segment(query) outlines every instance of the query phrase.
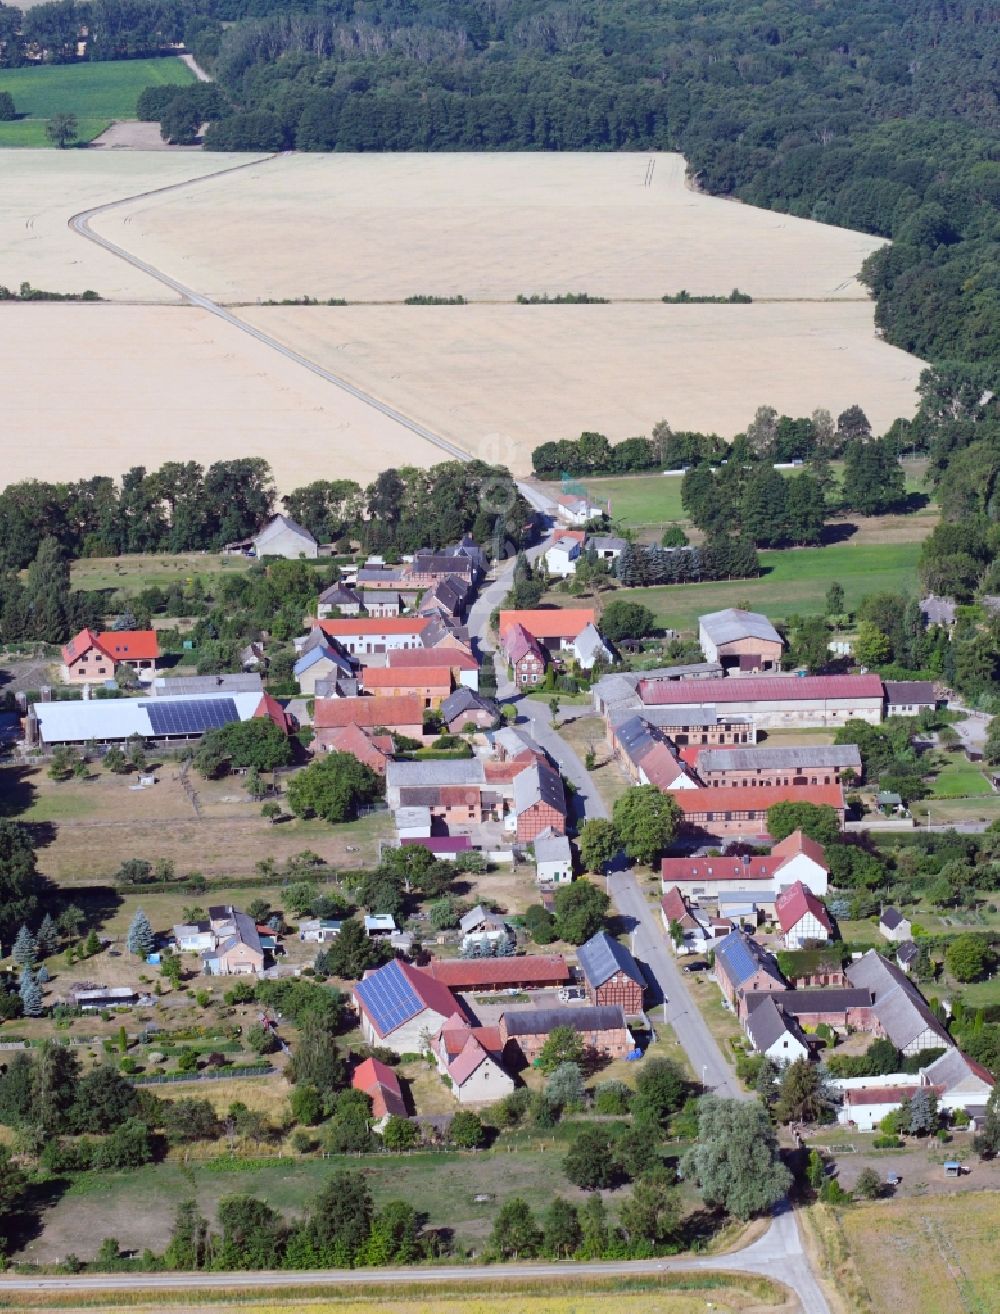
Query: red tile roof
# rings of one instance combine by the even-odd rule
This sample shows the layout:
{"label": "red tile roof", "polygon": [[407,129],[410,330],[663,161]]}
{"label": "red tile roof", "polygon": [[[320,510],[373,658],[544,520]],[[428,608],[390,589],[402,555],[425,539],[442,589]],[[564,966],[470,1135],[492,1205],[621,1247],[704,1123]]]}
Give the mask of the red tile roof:
{"label": "red tile roof", "polygon": [[460,990],[492,986],[501,987],[522,983],[550,984],[570,981],[570,969],[561,955],[528,955],[522,957],[478,959],[433,960],[426,969],[433,977],[453,990]]}
{"label": "red tile roof", "polygon": [[485,1049],[474,1036],[470,1036],[460,1054],[448,1064],[448,1073],[453,1082],[460,1088],[490,1056]]}
{"label": "red tile roof", "polygon": [[412,727],[422,726],[423,714],[423,699],[415,695],[355,697],[337,699],[316,699],[314,707],[314,728],[319,729],[338,729],[353,725],[368,727],[404,725]]}
{"label": "red tile roof", "polygon": [[824,905],[818,897],[799,880],[780,893],[775,900],[775,913],[782,930],[786,933],[810,912],[829,933],[833,930]]}
{"label": "red tile roof", "polygon": [[804,786],[733,786],[711,786],[696,790],[675,791],[671,795],[684,815],[699,815],[706,812],[765,811],[778,802],[807,802],[813,804],[831,806],[841,812],[844,807],[843,789],[840,785]]}
{"label": "red tile roof", "polygon": [[410,964],[400,961],[399,969],[409,982],[418,998],[424,1006],[448,1018],[461,1011],[457,1000],[448,987],[438,981],[427,971],[417,968]]}
{"label": "red tile roof", "polygon": [[364,670],[362,681],[365,689],[406,688],[431,689],[447,693],[451,692],[452,683],[451,670],[447,664],[441,664],[440,654],[432,651],[427,654],[436,656],[439,664],[435,666],[406,666],[400,665],[389,668],[381,668],[369,667]]}
{"label": "red tile roof", "polygon": [[677,887],[673,886],[665,892],[661,900],[661,909],[668,922],[676,922],[684,929],[694,930],[698,925],[697,920],[693,917],[681,892]]}
{"label": "red tile roof", "polygon": [[377,619],[358,617],[360,618],[320,619],[309,622],[313,626],[318,626],[323,632],[332,637],[368,636],[377,637],[381,635],[420,634],[431,623],[427,617],[396,618],[385,618]]}
{"label": "red tile roof", "polygon": [[387,762],[393,754],[394,745],[390,735],[370,735],[355,723],[333,731],[324,738],[325,745],[331,750],[350,754],[380,774],[384,774]]}
{"label": "red tile roof", "polygon": [[515,663],[528,654],[534,654],[540,661],[544,661],[543,655],[536,639],[527,630],[523,625],[517,623],[509,626],[501,635],[501,645],[504,652],[510,662]]}
{"label": "red tile roof", "polygon": [[519,624],[537,639],[551,639],[558,638],[575,639],[588,624],[596,624],[594,609],[551,608],[526,610],[501,610],[499,618],[499,632],[502,638],[512,625]]}
{"label": "red tile roof", "polygon": [[437,667],[446,666],[451,670],[457,669],[471,671],[479,670],[479,665],[474,656],[461,649],[436,649],[392,649],[386,655],[389,668],[404,667]]}
{"label": "red tile roof", "polygon": [[269,718],[286,736],[290,734],[292,729],[292,720],[275,698],[268,693],[264,693],[258,706],[254,713],[254,718]]}
{"label": "red tile roof", "polygon": [[397,1076],[389,1066],[375,1058],[368,1058],[352,1074],[352,1087],[365,1093],[372,1099],[372,1112],[376,1119],[388,1116],[407,1117],[407,1111]]}
{"label": "red tile roof", "polygon": [[157,660],[160,654],[156,632],[152,630],[145,631],[118,631],[102,632],[97,635],[98,645],[116,661],[137,660]]}
{"label": "red tile roof", "polygon": [[637,688],[643,703],[650,706],[666,705],[715,704],[754,701],[785,703],[816,699],[824,700],[870,698],[882,699],[882,681],[877,675],[845,675],[839,676],[792,677],[785,676],[720,678],[708,681],[687,679],[672,681],[642,680]]}
{"label": "red tile roof", "polygon": [[795,831],[779,844],[773,847],[770,854],[761,856],[685,857],[663,858],[661,864],[662,880],[718,880],[722,879],[757,880],[771,880],[789,860],[803,852],[826,870],[825,850],[799,831]]}
{"label": "red tile roof", "polygon": [[827,864],[825,850],[823,846],[799,829],[791,833],[783,840],[774,845],[771,851],[772,856],[777,856],[786,860],[802,854],[810,858],[819,865],[826,868]]}
{"label": "red tile roof", "polygon": [[[845,1105],[855,1105],[899,1104],[905,1099],[913,1096],[921,1087],[917,1085],[866,1087],[848,1089],[843,1092]],[[931,1090],[937,1088],[925,1087],[924,1089]]]}

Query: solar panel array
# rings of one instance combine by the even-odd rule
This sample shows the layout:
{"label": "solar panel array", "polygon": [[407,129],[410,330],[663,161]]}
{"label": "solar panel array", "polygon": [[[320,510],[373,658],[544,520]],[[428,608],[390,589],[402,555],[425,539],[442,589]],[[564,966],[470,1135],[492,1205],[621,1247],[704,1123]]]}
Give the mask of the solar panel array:
{"label": "solar panel array", "polygon": [[387,1035],[423,1009],[423,1005],[400,968],[398,961],[393,961],[358,983],[356,991],[382,1036]]}
{"label": "solar panel array", "polygon": [[759,969],[760,965],[753,955],[740,931],[734,930],[721,941],[716,949],[716,959],[721,958],[731,980],[737,985],[750,977]]}
{"label": "solar panel array", "polygon": [[162,699],[142,704],[149,718],[153,736],[195,734],[222,727],[240,719],[235,702],[232,698],[206,699],[199,698],[188,701]]}

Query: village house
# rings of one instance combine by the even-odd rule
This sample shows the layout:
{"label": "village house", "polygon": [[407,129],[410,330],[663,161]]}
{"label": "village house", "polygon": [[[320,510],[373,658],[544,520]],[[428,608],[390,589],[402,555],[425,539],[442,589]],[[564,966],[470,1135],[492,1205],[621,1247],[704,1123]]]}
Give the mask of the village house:
{"label": "village house", "polygon": [[642,709],[643,704],[638,692],[639,684],[646,682],[678,683],[684,681],[722,679],[723,671],[719,662],[707,663],[689,663],[637,672],[619,671],[604,676],[593,685],[592,692],[595,710],[607,719],[623,712],[633,713]]}
{"label": "village house", "polygon": [[448,1079],[448,1086],[461,1105],[483,1105],[493,1103],[511,1093],[515,1087],[514,1081],[504,1068],[502,1060],[503,1048],[499,1028],[494,1026],[472,1026],[461,1014],[456,1013],[445,1022],[435,1038],[432,1049],[440,1072]]}
{"label": "village house", "polygon": [[828,941],[832,934],[832,926],[826,908],[818,897],[801,881],[796,881],[778,894],[775,900],[775,915],[781,930],[784,948],[794,950]]}
{"label": "village house", "polygon": [[885,696],[885,716],[914,717],[922,713],[935,711],[939,703],[933,683],[929,681],[888,681],[884,682]]}
{"label": "village house", "polygon": [[737,837],[754,841],[767,835],[767,812],[777,803],[806,803],[832,808],[842,829],[844,821],[845,805],[842,785],[808,786],[785,786],[763,785],[759,787],[743,786],[726,787],[720,785],[694,790],[679,790],[671,793],[682,815],[682,826],[688,832],[702,833],[714,837]]}
{"label": "village house", "polygon": [[695,900],[716,899],[725,894],[735,894],[750,897],[763,906],[772,904],[779,890],[801,881],[814,895],[825,896],[828,886],[828,871],[824,848],[798,829],[774,846],[768,855],[698,856],[668,857],[661,860],[661,887],[664,893],[675,885],[684,896]]}
{"label": "village house", "polygon": [[303,558],[316,559],[319,555],[319,547],[316,539],[309,531],[286,516],[279,513],[252,539],[254,556],[259,560],[269,557],[279,557],[292,560]]}
{"label": "village house", "polygon": [[202,972],[217,976],[240,975],[261,975],[265,965],[265,953],[260,931],[251,917],[229,905],[210,906],[206,921],[193,924],[178,924],[173,929],[173,937],[179,951],[200,953]]}
{"label": "village house", "polygon": [[470,586],[476,582],[481,573],[475,561],[469,556],[444,552],[431,552],[426,550],[415,553],[406,569],[406,582],[408,586],[421,589],[432,587],[441,580],[454,577],[464,578]]}
{"label": "village house", "polygon": [[634,715],[616,728],[613,743],[613,751],[633,783],[639,785],[653,784],[663,792],[685,789],[695,790],[699,788],[698,782],[682,760],[673,745],[644,719]]}
{"label": "village house", "polygon": [[593,553],[597,560],[611,566],[619,559],[627,546],[626,540],[617,536],[609,535],[594,535],[587,538],[586,549],[588,553]]}
{"label": "village house", "polygon": [[573,857],[569,837],[546,830],[537,835],[533,842],[537,883],[547,885],[560,885],[572,883],[573,878]]}
{"label": "village house", "polygon": [[870,1078],[850,1079],[836,1083],[842,1094],[842,1105],[838,1113],[838,1124],[845,1126],[851,1126],[862,1132],[875,1132],[886,1117],[900,1108],[905,1101],[911,1100],[921,1086],[911,1080],[901,1084],[900,1075],[896,1073],[891,1084],[881,1084]]}
{"label": "village house", "polygon": [[400,593],[395,590],[384,590],[364,589],[361,594],[362,609],[369,618],[397,618],[403,609]]}
{"label": "village house", "polygon": [[507,631],[514,625],[519,625],[544,649],[548,656],[559,659],[565,657],[577,657],[575,643],[588,626],[596,628],[594,610],[590,608],[542,608],[523,610],[501,611],[499,618],[499,635],[502,642]]}
{"label": "village house", "polygon": [[551,544],[543,554],[547,573],[551,576],[565,579],[575,574],[578,561],[582,552],[585,535],[582,531],[560,533],[553,540]]}
{"label": "village house", "polygon": [[417,614],[429,614],[436,612],[448,617],[462,619],[466,614],[468,603],[472,595],[473,585],[469,580],[456,576],[450,576],[439,580],[420,597]]}
{"label": "village house", "polygon": [[756,1052],[762,1054],[779,1068],[801,1059],[808,1059],[810,1055],[808,1041],[798,1022],[776,1003],[776,996],[769,994],[760,1000],[745,1020],[744,1029]]}
{"label": "village house", "polygon": [[411,669],[448,666],[454,686],[477,691],[479,683],[479,664],[475,657],[462,649],[437,647],[405,650],[392,650],[386,654],[385,663],[389,669],[404,667]]}
{"label": "village house", "polygon": [[427,972],[395,958],[379,969],[368,973],[355,985],[352,996],[359,1015],[362,1033],[368,1044],[387,1047],[397,1054],[428,1052],[445,1022],[461,1009],[453,993]]}
{"label": "village house", "polygon": [[477,730],[491,729],[500,719],[500,708],[494,701],[483,696],[463,685],[450,694],[441,704],[439,709],[442,721],[449,733],[456,734],[464,733],[470,725]]}
{"label": "village house", "polygon": [[772,992],[785,990],[785,982],[772,956],[747,933],[737,928],[718,942],[715,948],[715,977],[726,1000],[734,1011],[740,1012],[740,998],[749,992]]}
{"label": "village house", "polygon": [[326,620],[336,612],[339,617],[360,616],[361,600],[356,591],[339,581],[319,594],[317,605],[317,618]]}
{"label": "village house", "polygon": [[313,943],[328,943],[338,936],[343,925],[342,921],[331,919],[308,918],[300,921],[298,930],[300,942]]}
{"label": "village house", "polygon": [[699,751],[695,759],[698,776],[706,786],[792,786],[841,784],[845,773],[849,771],[848,781],[860,781],[862,774],[862,763],[859,749],[855,744],[843,745],[806,745],[785,747],[707,748]]}
{"label": "village house", "polygon": [[386,697],[412,696],[420,699],[424,709],[437,710],[452,691],[451,670],[445,662],[436,667],[395,665],[391,667],[381,668],[370,666],[364,668],[361,678],[366,692]]}
{"label": "village house", "polygon": [[277,724],[291,725],[290,719],[270,696],[253,691],[220,696],[192,695],[174,697],[71,700],[31,704],[25,723],[25,736],[28,747],[66,743],[121,743],[135,736],[144,741],[180,742],[197,740],[207,731],[232,723],[267,716],[273,720],[272,703],[281,713]]}
{"label": "village house", "polygon": [[500,647],[503,654],[511,668],[513,681],[518,686],[533,686],[542,682],[545,673],[546,659],[544,651],[531,634],[521,624],[512,624],[500,636]]}
{"label": "village house", "polygon": [[321,751],[347,753],[383,777],[395,751],[394,741],[391,734],[380,734],[354,723],[338,727],[324,727],[321,742],[313,741]]}
{"label": "village house", "polygon": [[912,970],[920,955],[919,949],[912,940],[906,940],[897,944],[896,957],[897,964],[908,976]]}
{"label": "village house", "polygon": [[608,1005],[536,1009],[528,1008],[508,1011],[501,1014],[498,1027],[506,1058],[521,1058],[525,1065],[530,1065],[540,1053],[550,1033],[558,1028],[569,1027],[580,1035],[586,1051],[599,1058],[616,1059],[623,1058],[633,1050],[634,1042],[621,1007]]}
{"label": "village house", "polygon": [[[805,1028],[814,1029],[822,1023],[843,1035],[850,1030],[877,1033],[878,1025],[871,993],[866,989],[848,986],[833,986],[820,988],[790,989],[770,993],[781,1010]],[[757,1008],[765,994],[758,991],[746,991],[739,1000],[738,1013],[743,1020]]]}
{"label": "village house", "polygon": [[371,696],[328,699],[317,699],[313,713],[314,748],[324,751],[332,751],[332,745],[337,735],[330,732],[339,732],[353,725],[377,734],[397,734],[420,739],[423,733],[423,701],[417,696],[400,697]]}
{"label": "village house", "polygon": [[960,1110],[968,1114],[976,1123],[981,1123],[985,1112],[985,1107],[995,1085],[995,1079],[989,1070],[967,1056],[959,1049],[952,1047],[926,1067],[920,1069],[919,1075],[921,1087],[930,1087],[940,1092],[938,1100],[939,1109],[946,1114],[953,1115]]}
{"label": "village house", "polygon": [[63,682],[72,685],[114,682],[117,666],[129,667],[142,683],[151,681],[155,673],[160,654],[156,633],[152,630],[136,631],[105,631],[96,633],[85,628],[61,648],[62,664],[60,674]]}
{"label": "village house", "polygon": [[[386,795],[388,806],[394,811],[402,807],[430,807],[432,815],[444,820],[480,820],[482,811],[482,795],[486,782],[483,760],[476,758],[393,762],[386,772]],[[425,791],[433,794],[434,802],[416,796]]]}
{"label": "village house", "polygon": [[882,910],[879,920],[879,931],[883,938],[891,943],[899,944],[911,940],[912,934],[911,922],[899,910],[892,906],[888,906]]}
{"label": "village house", "polygon": [[701,616],[699,620],[699,643],[707,662],[720,662],[727,675],[755,675],[779,672],[785,643],[767,618],[761,614],[734,608],[727,609]]}
{"label": "village house", "polygon": [[957,603],[953,597],[941,597],[931,594],[919,602],[920,610],[928,626],[933,625],[951,630],[955,623],[957,615]]}
{"label": "village house", "polygon": [[[702,920],[694,914],[678,887],[673,886],[665,891],[661,899],[661,920],[669,942],[677,956],[706,953],[717,937],[709,918]],[[679,929],[680,941],[674,939],[674,927]],[[731,928],[727,920],[727,931]]]}
{"label": "village house", "polygon": [[364,1060],[352,1073],[351,1084],[353,1089],[362,1091],[371,1100],[373,1124],[373,1130],[382,1131],[390,1117],[407,1118],[408,1114],[398,1078],[392,1068],[380,1060],[371,1057]]}
{"label": "village house", "polygon": [[613,660],[614,655],[611,649],[601,636],[595,625],[589,624],[582,629],[573,642],[572,652],[578,666],[582,671],[591,671],[598,662],[608,663]]}
{"label": "village house", "polygon": [[382,619],[363,617],[320,620],[316,622],[321,630],[329,637],[336,640],[341,647],[352,656],[386,653],[394,649],[418,649],[424,647],[423,635],[430,624],[430,618],[414,616]]}
{"label": "village house", "polygon": [[628,1017],[642,1013],[646,982],[644,975],[628,949],[604,931],[600,931],[578,948],[578,961],[584,976],[588,998],[594,1006],[619,1005]]}
{"label": "village house", "polygon": [[334,640],[329,639],[319,627],[313,629],[305,640],[298,648],[298,655],[293,668],[293,675],[297,682],[301,693],[305,696],[316,696],[318,681],[323,680],[351,679],[354,675],[355,665]]}
{"label": "village house", "polygon": [[579,527],[585,526],[591,521],[605,515],[605,508],[586,497],[570,494],[558,495],[554,500],[556,505],[555,515],[560,521],[569,525]]}
{"label": "village house", "polygon": [[558,772],[544,762],[534,762],[519,773],[513,780],[513,810],[516,820],[516,838],[521,843],[532,841],[547,829],[557,835],[565,834],[568,811],[563,784]]}
{"label": "village house", "polygon": [[925,1049],[944,1047],[951,1048],[952,1042],[947,1031],[932,1011],[917,988],[897,965],[888,961],[873,948],[846,967],[845,974],[851,986],[871,992],[879,1033],[887,1038],[905,1055],[915,1054]]}

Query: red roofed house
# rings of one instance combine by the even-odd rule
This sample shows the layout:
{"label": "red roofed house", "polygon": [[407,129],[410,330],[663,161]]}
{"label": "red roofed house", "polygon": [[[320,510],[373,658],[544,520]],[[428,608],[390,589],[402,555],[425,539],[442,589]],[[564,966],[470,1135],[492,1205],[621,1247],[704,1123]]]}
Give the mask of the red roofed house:
{"label": "red roofed house", "polygon": [[483,1104],[495,1102],[514,1091],[514,1081],[502,1065],[503,1044],[497,1027],[473,1027],[457,1012],[444,1023],[434,1041],[433,1048],[439,1071],[448,1078],[452,1092],[460,1104]]}
{"label": "red roofed house", "polygon": [[344,727],[325,730],[319,747],[326,751],[348,753],[380,775],[385,775],[387,765],[392,759],[395,746],[391,735],[374,734],[355,724]]}
{"label": "red roofed house", "polygon": [[701,831],[714,836],[734,836],[755,838],[767,835],[767,813],[769,808],[780,802],[794,802],[829,806],[835,810],[839,826],[843,827],[845,806],[842,786],[832,784],[821,786],[711,786],[699,790],[675,791],[671,794],[681,812],[684,826],[689,830]]}
{"label": "red roofed house", "polygon": [[460,647],[417,649],[393,649],[386,654],[386,664],[391,670],[400,667],[448,667],[455,687],[463,685],[475,690],[479,688],[479,663],[475,657]]}
{"label": "red roofed house", "polygon": [[314,711],[315,746],[330,751],[329,732],[343,730],[351,726],[373,731],[378,729],[419,739],[423,733],[423,701],[415,695],[397,697],[383,696],[328,699],[316,699]]}
{"label": "red roofed house", "polygon": [[519,625],[551,654],[556,654],[565,649],[573,649],[577,638],[588,625],[596,627],[595,614],[593,608],[543,608],[526,610],[501,610],[499,617],[499,634],[502,643],[508,630],[515,625]]}
{"label": "red roofed house", "polygon": [[254,718],[268,718],[287,736],[291,733],[294,727],[293,719],[272,695],[264,693],[254,714]]}
{"label": "red roofed house", "polygon": [[374,1058],[367,1058],[352,1073],[351,1084],[354,1089],[363,1091],[371,1099],[375,1130],[381,1130],[391,1116],[407,1118],[408,1113],[397,1076],[388,1065]]}
{"label": "red roofed house", "polygon": [[824,943],[830,939],[832,932],[831,922],[822,901],[799,880],[778,893],[775,903],[775,914],[781,929],[785,948],[793,950],[801,948],[808,943]]}
{"label": "red roofed house", "polygon": [[452,691],[452,673],[446,662],[438,666],[434,667],[396,665],[386,668],[366,667],[362,673],[362,683],[366,692],[393,697],[412,695],[422,698],[424,708],[437,710]]}
{"label": "red roofed house", "polygon": [[[689,679],[671,680],[656,677],[655,673],[639,682],[637,691],[643,705],[649,707],[685,706],[693,703],[718,707],[730,715],[750,716],[757,728],[797,728],[805,726],[837,727],[852,719],[861,719],[876,725],[883,719],[883,685],[878,675],[790,676],[775,675],[711,681],[708,689]],[[520,616],[533,613],[514,613]]]}
{"label": "red roofed house", "polygon": [[685,898],[717,899],[719,895],[745,892],[759,904],[771,903],[780,890],[799,881],[815,895],[825,895],[828,883],[828,872],[823,847],[800,831],[795,831],[773,847],[769,855],[750,857],[745,855],[668,857],[661,861],[661,883],[664,894],[675,885]]}
{"label": "red roofed house", "polygon": [[[869,1077],[868,1084],[843,1089],[843,1105],[838,1115],[838,1121],[843,1125],[851,1125],[863,1132],[874,1132],[888,1114],[900,1108],[905,1100],[911,1099],[922,1086],[914,1084],[900,1085],[877,1085]],[[925,1090],[931,1089],[936,1096],[941,1094],[940,1088],[923,1086]],[[860,1082],[866,1079],[855,1079]]]}
{"label": "red roofed house", "polygon": [[373,654],[382,654],[394,649],[423,648],[422,635],[431,622],[428,617],[394,618],[379,618],[356,617],[352,618],[317,620],[313,624],[330,637],[336,639],[342,648],[352,655]]}
{"label": "red roofed house", "polygon": [[[661,921],[675,953],[679,956],[706,952],[716,937],[715,930],[707,921],[703,923],[693,914],[685,898],[675,885],[664,892],[661,902]],[[674,925],[678,926],[683,937],[679,943],[675,942],[671,932]]]}
{"label": "red roofed house", "polygon": [[155,631],[114,631],[97,633],[85,628],[63,647],[61,677],[65,683],[76,685],[114,680],[116,665],[130,666],[144,681],[152,680],[160,654]]}
{"label": "red roofed house", "polygon": [[544,677],[546,660],[544,651],[532,635],[520,624],[510,625],[501,635],[500,646],[512,670],[514,682],[519,686],[530,686],[540,683]]}
{"label": "red roofed house", "polygon": [[362,1033],[366,1042],[373,1045],[383,1045],[398,1054],[426,1052],[432,1048],[434,1038],[448,1019],[461,1010],[459,1002],[449,989],[424,970],[394,958],[382,967],[368,973],[354,986],[353,999],[359,1014]]}
{"label": "red roofed house", "polygon": [[426,969],[434,978],[453,990],[498,991],[512,989],[536,989],[565,986],[571,979],[570,969],[561,955],[528,955],[502,958],[432,960]]}

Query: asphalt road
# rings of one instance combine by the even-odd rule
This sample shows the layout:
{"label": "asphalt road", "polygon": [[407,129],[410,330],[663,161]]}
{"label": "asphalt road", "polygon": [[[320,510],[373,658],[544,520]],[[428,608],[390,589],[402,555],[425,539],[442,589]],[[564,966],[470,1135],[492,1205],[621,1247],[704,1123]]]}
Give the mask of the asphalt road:
{"label": "asphalt road", "polygon": [[461,1283],[488,1283],[491,1287],[507,1279],[578,1278],[582,1281],[598,1278],[706,1271],[741,1273],[768,1277],[785,1284],[797,1294],[804,1314],[831,1314],[811,1271],[792,1212],[779,1212],[762,1238],[739,1252],[711,1257],[577,1263],[514,1263],[490,1266],[417,1267],[353,1270],[321,1270],[294,1272],[179,1273],[74,1275],[70,1276],[0,1276],[0,1298],[15,1292],[90,1292],[224,1289],[234,1297],[246,1290],[322,1287],[339,1288],[354,1286]]}

